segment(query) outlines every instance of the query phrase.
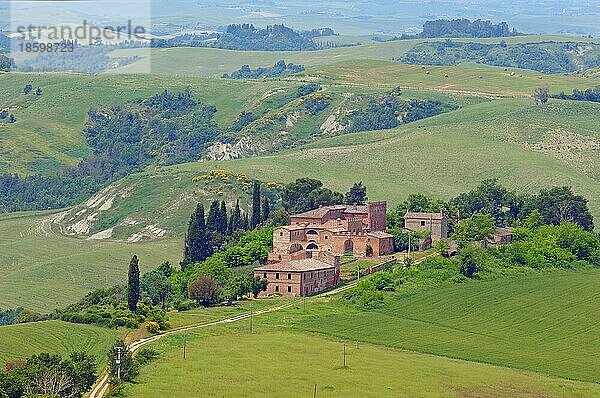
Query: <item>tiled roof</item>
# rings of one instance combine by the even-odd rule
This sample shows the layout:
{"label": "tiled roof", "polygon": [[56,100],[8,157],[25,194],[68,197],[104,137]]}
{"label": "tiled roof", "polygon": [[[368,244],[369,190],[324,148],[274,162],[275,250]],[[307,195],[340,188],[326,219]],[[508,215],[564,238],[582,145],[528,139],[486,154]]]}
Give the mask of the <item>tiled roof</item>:
{"label": "tiled roof", "polygon": [[435,213],[413,212],[407,212],[404,217],[406,221],[406,219],[426,219],[441,220],[444,216],[440,213]]}
{"label": "tiled roof", "polygon": [[393,238],[393,235],[387,233],[382,231],[376,231],[372,232],[369,232],[368,235],[373,237],[381,239],[388,238]]}
{"label": "tiled roof", "polygon": [[330,210],[342,210],[346,209],[347,206],[343,205],[338,205],[334,206],[326,206],[311,210],[301,213],[290,216],[292,217],[315,218],[321,218],[327,214]]}
{"label": "tiled roof", "polygon": [[318,260],[314,259],[304,259],[302,260],[294,260],[265,265],[260,267],[255,268],[255,271],[278,271],[282,272],[293,271],[313,271],[325,269],[333,268],[334,266]]}
{"label": "tiled roof", "polygon": [[495,235],[500,236],[510,235],[513,234],[514,230],[513,228],[507,227],[497,227],[495,231]]}
{"label": "tiled roof", "polygon": [[344,212],[350,214],[367,214],[368,212],[368,206],[364,205],[359,205],[355,206],[347,206]]}

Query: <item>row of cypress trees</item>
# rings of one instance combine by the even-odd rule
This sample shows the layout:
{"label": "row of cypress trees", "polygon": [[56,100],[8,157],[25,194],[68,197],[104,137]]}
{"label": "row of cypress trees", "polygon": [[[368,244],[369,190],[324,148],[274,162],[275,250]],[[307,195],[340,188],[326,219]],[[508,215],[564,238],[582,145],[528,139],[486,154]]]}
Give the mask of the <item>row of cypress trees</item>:
{"label": "row of cypress trees", "polygon": [[242,212],[238,199],[234,208],[228,217],[225,200],[220,202],[216,200],[211,203],[207,217],[205,217],[205,210],[203,204],[198,203],[195,210],[191,215],[185,240],[183,260],[181,262],[182,271],[191,264],[202,262],[213,254],[213,241],[220,240],[218,238],[231,236],[238,231],[246,231],[254,229],[270,217],[270,203],[268,197],[261,197],[260,182],[256,180],[253,185],[251,216]]}

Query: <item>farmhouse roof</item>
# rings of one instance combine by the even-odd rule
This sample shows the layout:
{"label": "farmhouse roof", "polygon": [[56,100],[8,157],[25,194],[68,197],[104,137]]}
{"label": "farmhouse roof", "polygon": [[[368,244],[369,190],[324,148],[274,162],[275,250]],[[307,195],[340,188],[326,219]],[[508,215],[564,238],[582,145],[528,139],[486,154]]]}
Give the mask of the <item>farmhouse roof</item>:
{"label": "farmhouse roof", "polygon": [[441,220],[445,217],[442,212],[438,213],[434,213],[416,212],[407,212],[404,217],[406,219],[425,219]]}
{"label": "farmhouse roof", "polygon": [[319,270],[333,268],[334,266],[318,260],[310,258],[312,259],[293,260],[281,262],[272,264],[268,264],[260,267],[255,268],[255,271],[269,271],[292,272],[314,271]]}
{"label": "farmhouse roof", "polygon": [[393,235],[387,233],[382,231],[376,231],[372,232],[369,232],[368,235],[369,236],[381,239],[389,238],[393,238]]}
{"label": "farmhouse roof", "polygon": [[495,231],[495,235],[498,236],[503,236],[512,235],[514,231],[514,229],[510,227],[497,227]]}
{"label": "farmhouse roof", "polygon": [[293,215],[292,216],[292,217],[315,218],[321,218],[325,216],[330,210],[342,210],[346,209],[347,206],[339,205],[335,205],[337,206],[326,206],[311,210],[301,213]]}

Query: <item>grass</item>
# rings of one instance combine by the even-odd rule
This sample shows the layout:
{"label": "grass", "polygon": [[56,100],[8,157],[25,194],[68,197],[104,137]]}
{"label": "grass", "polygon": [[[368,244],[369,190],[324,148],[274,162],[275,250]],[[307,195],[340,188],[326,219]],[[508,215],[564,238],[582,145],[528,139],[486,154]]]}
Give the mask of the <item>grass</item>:
{"label": "grass", "polygon": [[[549,86],[553,94],[561,91],[570,92],[575,88],[581,89],[598,85],[594,80],[574,75],[541,75],[535,72],[510,69],[506,71],[502,68],[483,66],[462,65],[458,66],[428,66],[424,69],[418,65],[409,65],[384,61],[366,61],[362,60],[336,63],[305,72],[304,75],[324,77],[324,82],[338,83],[367,86],[388,87],[392,88],[397,86],[410,89],[460,93],[489,96],[525,96],[530,97],[535,89],[542,86]],[[510,76],[514,70],[516,76]]]}
{"label": "grass", "polygon": [[[226,73],[231,73],[246,63],[253,68],[271,66],[279,60],[283,60],[308,67],[314,67],[327,65],[342,61],[359,60],[372,60],[389,61],[400,58],[418,43],[444,40],[446,39],[417,39],[395,41],[380,43],[371,43],[350,47],[343,47],[314,51],[237,51],[207,48],[196,48],[186,47],[159,49],[154,49],[150,52],[145,49],[132,49],[114,51],[112,56],[127,57],[137,55],[143,58],[139,61],[111,71],[108,73],[148,73],[166,75],[209,77],[219,77]],[[520,37],[481,39],[453,39],[458,42],[499,43],[502,39],[508,43],[522,43],[546,41],[581,41],[586,42],[594,40],[565,36],[522,36]],[[326,42],[330,38],[323,38]]]}
{"label": "grass", "polygon": [[[152,268],[169,259],[176,265],[181,251],[181,238],[195,199],[203,199],[204,193],[190,179],[212,169],[228,169],[267,181],[288,182],[301,176],[321,179],[328,187],[344,192],[356,181],[364,181],[371,200],[387,200],[392,207],[403,200],[409,193],[421,192],[444,200],[473,188],[486,178],[497,178],[509,188],[528,193],[553,185],[569,185],[589,199],[593,215],[600,216],[600,165],[595,148],[600,139],[596,126],[600,124],[600,104],[585,102],[553,101],[545,107],[535,106],[529,98],[507,98],[468,105],[457,111],[407,125],[397,129],[346,135],[316,142],[306,146],[275,155],[224,162],[193,163],[156,169],[133,175],[122,181],[131,187],[131,195],[101,216],[118,223],[129,215],[146,216],[168,231],[166,239],[136,244],[110,241],[90,242],[61,236],[40,227],[41,216],[28,214],[0,217],[0,307],[21,306],[50,311],[58,305],[77,301],[87,290],[124,281],[129,258],[134,254],[140,256],[144,269]],[[183,204],[167,217],[160,217],[177,202]],[[38,292],[30,292],[29,286],[38,286]],[[183,203],[181,198],[191,198]]]}
{"label": "grass", "polygon": [[162,397],[167,390],[172,398],[193,396],[200,390],[206,397],[248,397],[271,396],[302,397],[311,396],[316,388],[318,397],[480,397],[484,396],[505,397],[524,396],[591,397],[600,393],[599,385],[560,380],[525,372],[363,344],[357,349],[352,345],[347,345],[347,367],[343,366],[343,342],[305,333],[260,331],[254,335],[221,327],[221,331],[198,332],[188,338],[185,361],[182,357],[180,337],[158,343],[158,349],[163,352],[162,357],[144,368],[136,383],[129,388],[126,396]]}
{"label": "grass", "polygon": [[[112,76],[108,75],[52,74],[0,73],[0,108],[7,108],[17,117],[17,123],[0,126],[0,172],[33,173],[47,174],[55,171],[63,165],[74,165],[89,152],[83,133],[83,128],[89,109],[118,104],[136,98],[152,96],[166,89],[182,90],[189,85],[195,95],[203,101],[217,106],[218,111],[215,117],[219,124],[227,126],[233,122],[241,110],[251,108],[258,105],[260,98],[275,87],[284,88],[290,83],[282,82],[257,82],[205,79],[180,79],[176,77],[145,75]],[[23,95],[23,87],[27,84],[43,88],[43,96],[37,97]]]}
{"label": "grass", "polygon": [[295,319],[289,315],[280,323],[289,328],[291,323],[298,329],[336,337],[350,342],[358,340],[374,344],[537,372],[554,376],[596,383],[600,382],[600,335],[596,332],[600,311],[600,299],[597,294],[597,287],[600,282],[600,270],[572,272],[559,271],[481,282],[403,290],[387,295],[383,306],[375,310],[365,311],[341,301],[325,301],[311,305],[309,313],[305,315],[298,313]]}
{"label": "grass", "polygon": [[45,321],[41,322],[13,325],[0,327],[0,366],[9,360],[18,359],[23,359],[42,352],[47,352],[65,357],[74,352],[84,352],[97,358],[98,369],[104,366],[107,352],[119,335],[117,330],[88,325],[75,324],[59,321]]}
{"label": "grass", "polygon": [[172,329],[197,324],[207,323],[248,313],[251,311],[258,311],[287,303],[292,300],[288,297],[275,297],[249,301],[240,301],[231,306],[223,306],[204,308],[202,307],[188,311],[180,312],[173,311],[168,314],[169,318],[169,324]]}
{"label": "grass", "polygon": [[0,308],[15,308],[19,306],[38,311],[48,311],[77,301],[90,290],[122,283],[126,283],[129,260],[136,253],[140,259],[142,273],[154,268],[164,261],[168,260],[177,265],[181,249],[181,242],[169,239],[143,243],[131,244],[113,241],[86,241],[68,237],[53,232],[44,221],[46,216],[40,213],[27,213],[0,216]]}

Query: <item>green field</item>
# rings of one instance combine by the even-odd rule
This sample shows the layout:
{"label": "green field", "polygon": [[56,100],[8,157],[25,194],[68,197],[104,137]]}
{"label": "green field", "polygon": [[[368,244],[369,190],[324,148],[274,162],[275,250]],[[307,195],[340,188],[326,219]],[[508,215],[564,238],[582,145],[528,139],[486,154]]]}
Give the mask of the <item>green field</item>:
{"label": "green field", "polygon": [[384,306],[375,310],[361,311],[353,306],[334,301],[315,304],[308,315],[299,314],[296,319],[287,318],[283,323],[288,326],[292,324],[299,329],[337,337],[351,342],[357,339],[369,343],[537,372],[553,376],[596,383],[600,382],[600,336],[597,332],[600,303],[597,288],[600,281],[600,270],[571,272],[559,271],[482,282],[404,290],[387,296]]}
{"label": "green field", "polygon": [[[323,66],[342,61],[357,60],[376,60],[389,61],[400,58],[409,50],[417,44],[426,41],[438,41],[446,39],[417,39],[395,41],[380,43],[371,43],[350,47],[342,47],[316,51],[237,51],[207,48],[194,48],[190,47],[158,49],[154,49],[150,52],[146,49],[134,49],[118,50],[112,53],[116,57],[129,57],[135,55],[142,57],[140,61],[112,70],[107,73],[149,73],[163,75],[212,77],[219,77],[226,73],[231,73],[246,63],[253,68],[271,66],[280,59],[307,67]],[[597,39],[575,38],[571,36],[522,36],[517,37],[482,39],[452,39],[461,42],[498,43],[503,40],[508,43],[523,43],[547,41],[568,41],[597,42]]]}
{"label": "green field", "polygon": [[84,352],[96,358],[99,369],[104,367],[107,352],[119,335],[118,331],[111,329],[88,325],[66,323],[61,321],[46,321],[37,323],[20,324],[0,327],[0,367],[8,360],[17,359],[23,359],[42,352],[47,352],[65,357],[74,352]]}
{"label": "green field", "polygon": [[[304,311],[301,300],[292,308],[254,318],[254,334],[250,335],[248,320],[229,325],[187,333],[186,360],[182,358],[183,336],[171,336],[151,346],[162,353],[161,358],[144,369],[137,382],[129,387],[128,396],[158,396],[168,388],[175,398],[189,396],[195,391],[208,391],[209,396],[310,396],[315,384],[320,397],[406,396],[441,397],[592,397],[600,394],[599,378],[600,336],[595,332],[600,305],[596,289],[600,280],[600,271],[594,270],[577,272],[555,271],[493,281],[403,290],[386,295],[384,306],[375,310],[364,311],[337,298],[310,299]],[[347,351],[347,369],[342,368],[344,344]],[[237,366],[231,364],[253,364]]]}
{"label": "green field", "polygon": [[[63,165],[74,165],[90,151],[82,132],[89,109],[119,104],[131,99],[149,97],[166,89],[182,90],[188,85],[198,99],[218,107],[215,119],[219,124],[227,126],[236,118],[241,110],[252,108],[260,102],[260,98],[274,88],[281,88],[290,85],[284,82],[264,82],[230,81],[211,79],[180,79],[176,77],[142,75],[114,76],[107,75],[101,76],[74,74],[46,74],[0,73],[0,108],[6,108],[16,115],[17,123],[0,126],[0,173],[35,173],[48,174],[54,172]],[[23,87],[27,84],[43,88],[43,96],[36,98],[23,95]]]}
{"label": "green field", "polygon": [[252,334],[223,330],[221,336],[197,334],[188,342],[184,361],[178,338],[161,344],[163,357],[144,368],[138,380],[127,392],[130,397],[162,397],[167,390],[172,398],[193,396],[202,390],[205,397],[255,397],[264,396],[307,397],[312,396],[316,384],[318,397],[511,397],[519,396],[546,397],[591,397],[600,394],[600,386],[551,378],[525,372],[363,344],[357,349],[350,343],[347,347],[347,368],[343,367],[343,341],[329,339],[313,335],[283,331]]}
{"label": "green field", "polygon": [[[590,200],[590,208],[597,218],[600,214],[600,165],[597,154],[600,132],[594,127],[600,125],[600,104],[585,102],[553,101],[546,107],[536,107],[530,99],[509,98],[473,104],[453,112],[407,125],[394,130],[353,134],[315,142],[305,147],[275,155],[224,162],[195,163],[155,169],[131,176],[122,181],[132,188],[129,196],[101,215],[100,220],[106,228],[119,223],[129,216],[147,220],[167,230],[167,238],[133,245],[122,242],[102,241],[91,242],[62,236],[48,230],[40,232],[40,218],[31,216],[0,218],[0,245],[3,249],[0,255],[1,286],[9,287],[0,289],[0,307],[22,305],[36,309],[52,310],[56,305],[77,301],[87,290],[124,281],[128,260],[134,253],[142,257],[142,267],[153,267],[167,259],[176,264],[180,256],[182,236],[195,201],[205,199],[203,189],[190,180],[211,169],[229,169],[266,181],[287,182],[299,177],[316,177],[333,189],[344,191],[356,181],[363,181],[367,186],[370,200],[388,200],[391,206],[398,204],[410,193],[419,192],[445,199],[474,188],[485,178],[498,178],[501,183],[520,192],[533,192],[539,188],[555,185],[569,185]],[[29,285],[41,286],[42,293],[27,293]]]}
{"label": "green field", "polygon": [[155,268],[163,261],[170,260],[174,264],[178,264],[181,248],[180,241],[167,239],[145,243],[130,244],[122,242],[86,241],[61,235],[51,229],[44,215],[34,214],[14,214],[0,216],[0,308],[15,308],[20,306],[29,309],[40,311],[51,311],[57,307],[76,302],[91,290],[102,287],[107,287],[126,282],[129,261],[134,254],[139,255],[142,272]]}

